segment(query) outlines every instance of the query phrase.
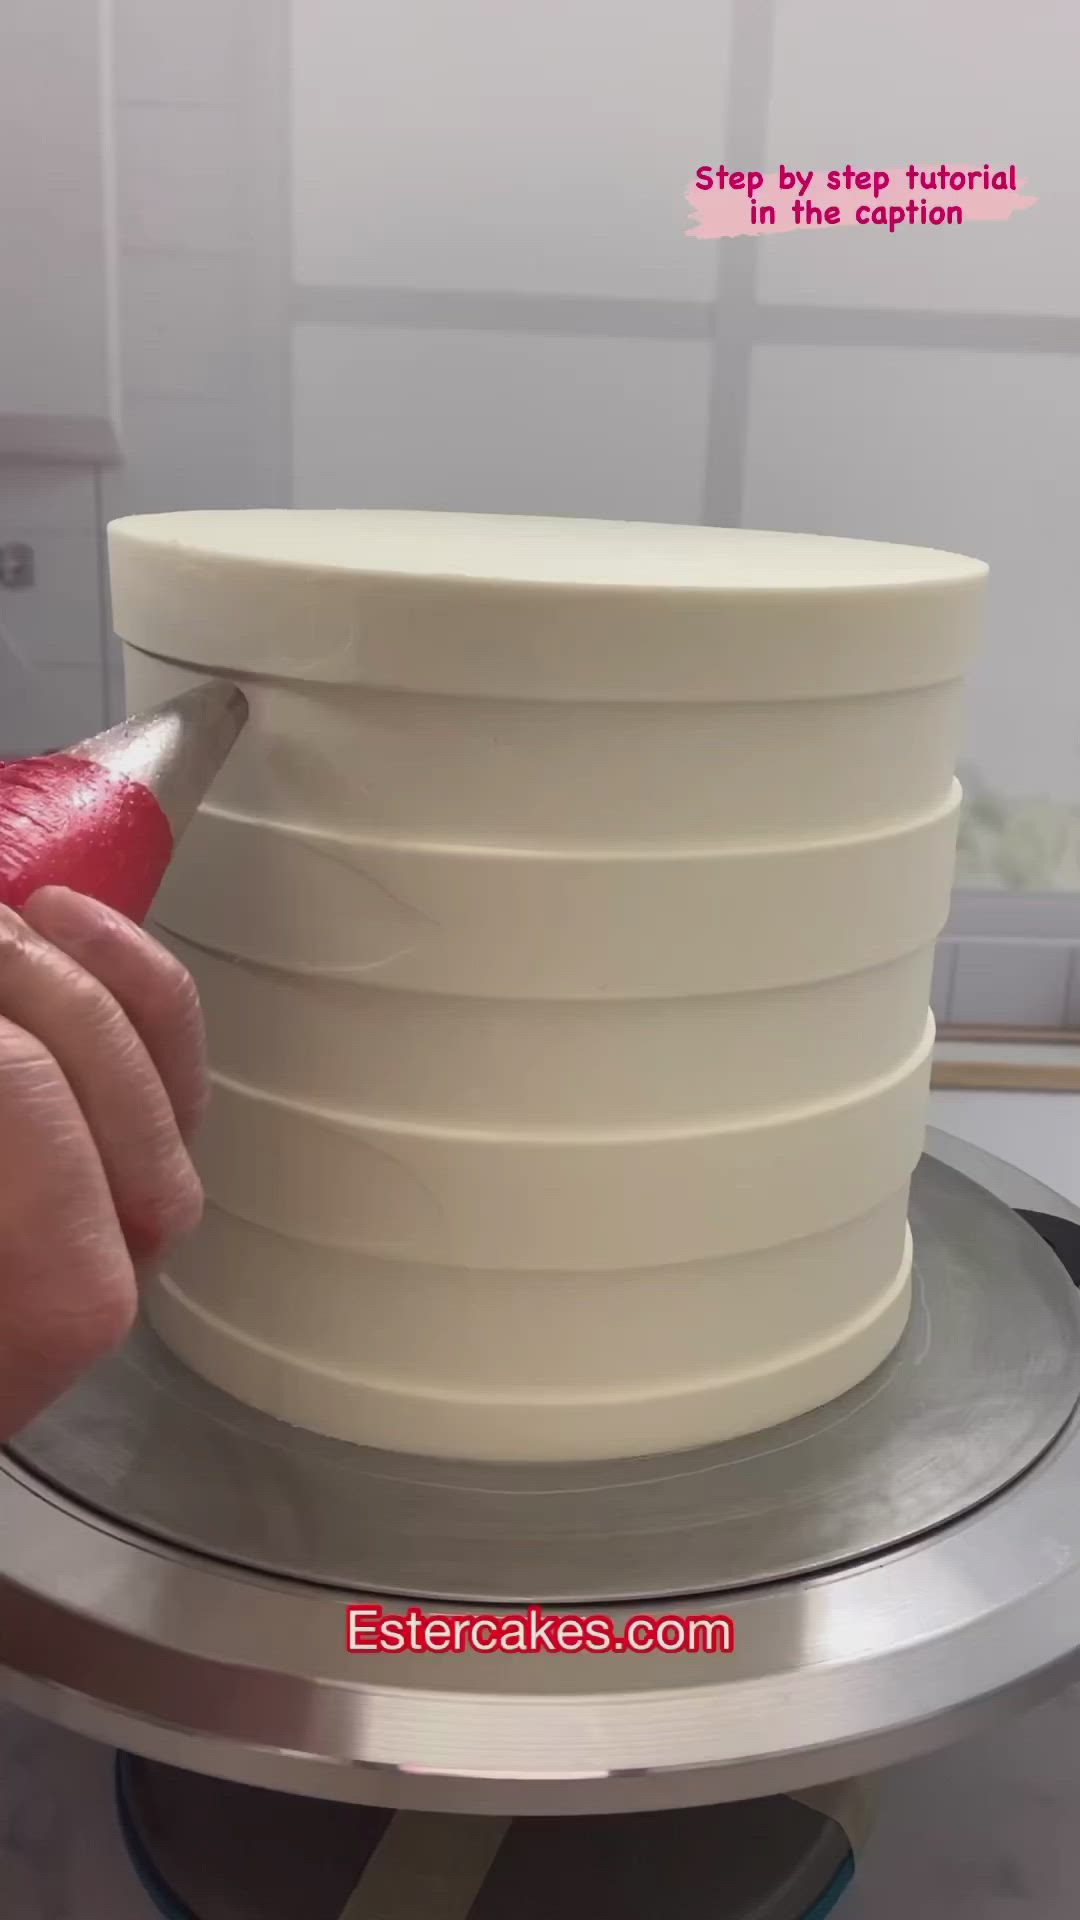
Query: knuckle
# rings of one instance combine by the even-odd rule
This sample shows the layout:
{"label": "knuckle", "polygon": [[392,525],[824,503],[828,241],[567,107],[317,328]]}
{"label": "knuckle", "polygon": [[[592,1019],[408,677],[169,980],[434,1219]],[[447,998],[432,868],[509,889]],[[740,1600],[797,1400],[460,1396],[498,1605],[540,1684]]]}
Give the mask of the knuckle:
{"label": "knuckle", "polygon": [[154,967],[157,975],[156,985],[159,992],[168,997],[171,1012],[179,1017],[201,1021],[201,1009],[198,991],[192,975],[175,953],[161,941],[144,931],[142,937],[144,953],[148,964]]}
{"label": "knuckle", "polygon": [[20,966],[35,949],[40,951],[41,943],[18,913],[6,906],[0,906],[0,980],[10,971]]}
{"label": "knuckle", "polygon": [[177,1238],[195,1230],[202,1219],[204,1200],[202,1183],[189,1163],[183,1170],[179,1170],[164,1197],[160,1211],[160,1224],[165,1239]]}
{"label": "knuckle", "polygon": [[172,979],[173,1010],[178,1025],[185,1034],[189,1035],[196,1046],[201,1050],[204,1038],[205,1027],[202,1003],[196,982],[185,966],[172,955],[166,956],[175,970]]}
{"label": "knuckle", "polygon": [[169,1245],[196,1229],[201,1220],[204,1207],[203,1188],[194,1168],[188,1163],[174,1164],[160,1173],[151,1191],[142,1197],[138,1204],[123,1209],[122,1223],[126,1240],[133,1257],[141,1261],[154,1260]]}
{"label": "knuckle", "polygon": [[10,1124],[12,1115],[28,1124],[37,1123],[48,1112],[53,1114],[71,1107],[70,1089],[60,1066],[47,1045],[37,1035],[0,1017],[0,1107]]}
{"label": "knuckle", "polygon": [[2,1020],[0,1024],[0,1069],[45,1075],[59,1073],[59,1068],[49,1048],[35,1035],[10,1021]]}
{"label": "knuckle", "polygon": [[74,1250],[62,1292],[56,1285],[26,1287],[15,1324],[8,1330],[11,1349],[22,1351],[29,1367],[62,1379],[71,1380],[121,1345],[130,1333],[138,1307],[133,1265],[119,1242],[118,1258],[93,1248],[92,1244],[82,1249],[82,1259]]}
{"label": "knuckle", "polygon": [[200,1066],[189,1095],[187,1112],[185,1118],[189,1134],[198,1130],[206,1118],[211,1098],[211,1091],[208,1073]]}
{"label": "knuckle", "polygon": [[201,1005],[197,985],[191,973],[178,957],[166,949],[161,948],[168,970],[173,992],[179,1008],[193,1018],[201,1019]]}

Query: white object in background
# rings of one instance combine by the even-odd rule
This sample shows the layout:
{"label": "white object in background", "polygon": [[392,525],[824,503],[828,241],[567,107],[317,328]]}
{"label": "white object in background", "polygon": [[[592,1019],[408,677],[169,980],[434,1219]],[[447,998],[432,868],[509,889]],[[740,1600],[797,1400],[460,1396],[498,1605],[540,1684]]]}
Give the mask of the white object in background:
{"label": "white object in background", "polygon": [[5,317],[0,367],[0,460],[68,461],[101,465],[119,458],[119,432],[111,88],[111,9],[107,0],[5,0],[0,67],[0,309]]}
{"label": "white object in background", "polygon": [[210,669],[242,682],[251,722],[165,883],[157,914],[199,981],[211,1029],[216,1096],[201,1150],[210,1203],[206,1224],[149,1294],[153,1323],[180,1355],[225,1389],[288,1420],[375,1445],[476,1458],[598,1457],[690,1446],[768,1425],[828,1400],[870,1373],[900,1337],[910,1305],[907,1183],[922,1146],[933,1021],[927,1015],[933,943],[948,914],[957,807],[958,686],[976,642],[985,568],[955,555],[855,542],[702,528],[455,515],[297,512],[169,515],[118,522],[110,530],[114,623],[126,643],[129,707],[151,704]]}
{"label": "white object in background", "polygon": [[93,474],[74,465],[19,463],[0,465],[0,544],[27,547],[33,554],[33,581],[25,586],[0,589],[0,760],[51,749],[93,734],[105,725],[101,543]]}
{"label": "white object in background", "polygon": [[[1020,1168],[1080,1209],[1080,1095],[1063,1092],[942,1090],[933,1093],[930,1116],[934,1124],[949,1134],[976,1145],[1014,1167]],[[1072,1050],[1067,1045],[1059,1050],[1059,1058],[1068,1059]],[[1030,1204],[1019,1198],[1015,1204]]]}

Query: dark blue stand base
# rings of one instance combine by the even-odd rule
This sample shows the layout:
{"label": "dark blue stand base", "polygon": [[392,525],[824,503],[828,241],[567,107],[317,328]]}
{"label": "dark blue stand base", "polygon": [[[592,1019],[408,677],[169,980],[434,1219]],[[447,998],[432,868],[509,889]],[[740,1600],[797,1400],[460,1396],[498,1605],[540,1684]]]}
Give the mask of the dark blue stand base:
{"label": "dark blue stand base", "polygon": [[[593,1920],[597,1912],[621,1920],[826,1920],[851,1882],[855,1863],[836,1826],[797,1803],[780,1799],[665,1814],[515,1821],[469,1914],[471,1920]],[[206,1779],[120,1753],[115,1770],[119,1822],[133,1868],[149,1900],[165,1920],[233,1920],[240,1914],[267,1920],[338,1920],[393,1815],[381,1810],[314,1801]]]}

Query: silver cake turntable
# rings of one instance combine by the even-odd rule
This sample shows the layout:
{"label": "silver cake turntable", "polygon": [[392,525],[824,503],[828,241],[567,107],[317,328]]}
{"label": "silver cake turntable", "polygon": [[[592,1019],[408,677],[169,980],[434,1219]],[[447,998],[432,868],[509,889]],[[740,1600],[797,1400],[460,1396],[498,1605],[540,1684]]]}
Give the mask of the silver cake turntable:
{"label": "silver cake turntable", "polygon": [[[1076,1223],[1080,1215],[1042,1186],[936,1134],[912,1190],[919,1298],[901,1348],[871,1381],[826,1410],[734,1446],[605,1467],[483,1470],[376,1455],[284,1430],[201,1386],[143,1333],[29,1430],[0,1462],[0,1656],[5,1690],[18,1704],[140,1756],[229,1780],[367,1806],[512,1816],[670,1809],[790,1793],[881,1766],[959,1736],[1065,1683],[1080,1643],[1080,1314],[1070,1277],[1039,1233],[1013,1207]],[[731,1655],[349,1655],[344,1604],[375,1596],[389,1610],[417,1600],[508,1608],[533,1600],[606,1612],[729,1613],[737,1636]]]}

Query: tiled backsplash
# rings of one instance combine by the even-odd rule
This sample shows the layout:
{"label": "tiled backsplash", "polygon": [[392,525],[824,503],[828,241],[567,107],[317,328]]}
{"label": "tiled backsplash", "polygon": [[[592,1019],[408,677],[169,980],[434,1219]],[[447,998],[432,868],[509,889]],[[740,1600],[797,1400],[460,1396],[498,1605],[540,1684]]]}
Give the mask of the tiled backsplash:
{"label": "tiled backsplash", "polygon": [[957,892],[949,923],[938,946],[931,995],[939,1026],[1003,1026],[1080,1029],[1080,894],[993,893]]}
{"label": "tiled backsplash", "polygon": [[262,449],[271,408],[260,360],[261,219],[269,180],[275,207],[288,197],[267,163],[267,149],[282,146],[282,128],[263,129],[259,117],[266,91],[260,63],[287,16],[280,0],[115,0],[113,97],[116,141],[116,269],[120,311],[123,460],[110,468],[0,464],[0,541],[24,541],[35,550],[35,583],[28,591],[0,590],[0,758],[62,745],[89,734],[123,711],[120,660],[109,630],[102,573],[102,524],[121,513],[199,505],[241,506],[279,497],[280,488]]}
{"label": "tiled backsplash", "polygon": [[62,745],[91,733],[103,724],[105,709],[105,657],[101,595],[98,491],[93,471],[64,466],[45,467],[0,464],[0,541],[25,543],[33,552],[34,578],[31,587],[0,589],[0,758]]}

